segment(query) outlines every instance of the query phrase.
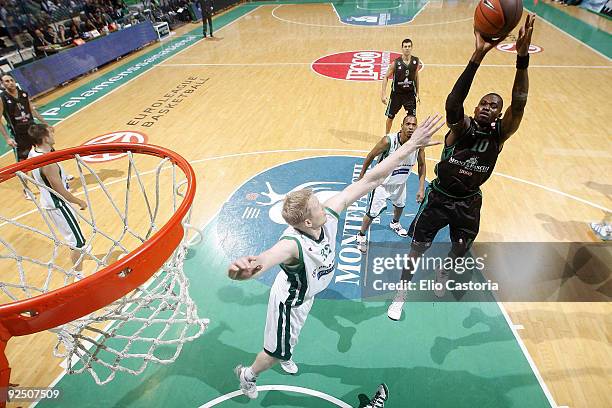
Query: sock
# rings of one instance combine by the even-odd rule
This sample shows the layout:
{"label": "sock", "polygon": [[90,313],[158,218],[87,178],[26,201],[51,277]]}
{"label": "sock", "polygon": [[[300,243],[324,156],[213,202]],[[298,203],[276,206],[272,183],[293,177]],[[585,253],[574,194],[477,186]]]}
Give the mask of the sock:
{"label": "sock", "polygon": [[358,234],[361,236],[365,236],[365,233],[361,231],[360,230]]}
{"label": "sock", "polygon": [[399,222],[399,220],[396,220],[394,217],[392,220],[392,224],[393,223],[395,224]]}
{"label": "sock", "polygon": [[251,367],[247,367],[245,370],[245,379],[248,381],[256,381],[257,376],[253,372]]}

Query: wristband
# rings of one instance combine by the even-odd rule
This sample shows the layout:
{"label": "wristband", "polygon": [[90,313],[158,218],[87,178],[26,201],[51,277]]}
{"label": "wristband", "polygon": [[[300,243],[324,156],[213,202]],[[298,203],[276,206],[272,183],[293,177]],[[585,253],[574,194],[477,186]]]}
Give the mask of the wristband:
{"label": "wristband", "polygon": [[529,55],[523,56],[517,55],[516,65],[516,69],[524,69],[528,68],[529,64]]}

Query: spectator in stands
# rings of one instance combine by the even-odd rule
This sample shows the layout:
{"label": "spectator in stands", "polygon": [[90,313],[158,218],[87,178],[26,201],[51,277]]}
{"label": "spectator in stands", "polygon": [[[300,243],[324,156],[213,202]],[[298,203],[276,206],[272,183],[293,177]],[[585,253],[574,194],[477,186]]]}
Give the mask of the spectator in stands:
{"label": "spectator in stands", "polygon": [[53,26],[54,25],[49,25],[45,33],[45,39],[51,44],[56,44],[60,43],[57,32]]}
{"label": "spectator in stands", "polygon": [[1,3],[0,1],[0,17],[5,21],[8,14],[8,12],[7,5],[6,5],[3,0]]}
{"label": "spectator in stands", "polygon": [[47,14],[52,15],[59,8],[50,0],[42,0],[41,5],[41,9],[47,13]]}
{"label": "spectator in stands", "polygon": [[86,16],[88,17],[92,16],[95,12],[96,11],[96,7],[93,1],[94,0],[85,0],[85,3],[83,7],[83,10]]}
{"label": "spectator in stands", "polygon": [[15,42],[17,43],[18,47],[22,49],[24,48],[31,47],[33,44],[33,38],[29,32],[25,29],[23,29],[21,33],[16,36],[15,37]]}
{"label": "spectator in stands", "polygon": [[102,32],[107,26],[110,21],[107,21],[107,19],[105,15],[100,12],[100,10],[98,10],[94,15],[92,21],[92,22],[96,27],[96,29],[100,32]]}
{"label": "spectator in stands", "polygon": [[83,32],[89,32],[94,30],[98,30],[96,26],[91,19],[86,17],[81,27]]}
{"label": "spectator in stands", "polygon": [[58,40],[60,44],[65,44],[70,41],[70,39],[67,34],[66,31],[66,27],[62,24],[60,23],[58,28],[57,35]]}
{"label": "spectator in stands", "polygon": [[38,28],[34,30],[33,45],[37,59],[46,56],[46,51],[47,47],[51,45],[51,44],[45,37],[42,31]]}
{"label": "spectator in stands", "polygon": [[23,15],[21,16],[20,21],[21,26],[25,28],[31,33],[33,33],[36,28],[38,24],[37,20],[36,19],[32,13],[27,13],[29,14]]}
{"label": "spectator in stands", "polygon": [[74,40],[80,38],[81,38],[82,32],[80,28],[80,21],[78,21],[76,17],[71,20],[71,24],[69,30],[69,37],[70,37]]}
{"label": "spectator in stands", "polygon": [[12,14],[9,14],[4,21],[6,26],[7,34],[12,38],[16,35],[17,35],[19,31],[19,27],[17,22]]}

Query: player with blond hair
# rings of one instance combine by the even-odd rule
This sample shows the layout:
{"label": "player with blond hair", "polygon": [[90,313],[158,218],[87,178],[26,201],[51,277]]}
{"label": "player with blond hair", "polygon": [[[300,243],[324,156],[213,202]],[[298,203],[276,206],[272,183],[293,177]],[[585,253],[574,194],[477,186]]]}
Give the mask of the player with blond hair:
{"label": "player with blond hair", "polygon": [[429,117],[414,132],[410,139],[363,177],[323,203],[308,189],[300,190],[287,194],[283,205],[282,216],[289,225],[275,245],[257,256],[246,256],[235,260],[229,265],[228,274],[231,279],[242,280],[256,278],[278,264],[284,272],[278,273],[270,291],[265,330],[263,351],[258,354],[251,366],[245,367],[238,365],[235,370],[242,392],[250,398],[256,398],[258,394],[256,383],[257,376],[280,361],[283,369],[290,373],[296,373],[298,368],[291,358],[301,330],[313,304],[314,296],[325,289],[330,283],[334,274],[336,253],[335,249],[339,214],[354,202],[381,184],[392,171],[408,156],[420,148],[437,144],[431,141],[431,136],[441,127],[440,116]]}

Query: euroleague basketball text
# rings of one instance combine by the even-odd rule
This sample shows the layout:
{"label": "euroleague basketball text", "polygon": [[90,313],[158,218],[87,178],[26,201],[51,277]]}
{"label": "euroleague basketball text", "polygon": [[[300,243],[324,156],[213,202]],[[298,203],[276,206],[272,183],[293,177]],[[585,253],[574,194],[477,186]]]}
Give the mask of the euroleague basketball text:
{"label": "euroleague basketball text", "polygon": [[189,77],[159,98],[132,118],[126,124],[130,126],[140,126],[150,128],[174,109],[186,99],[193,94],[203,85],[209,80],[209,78]]}

